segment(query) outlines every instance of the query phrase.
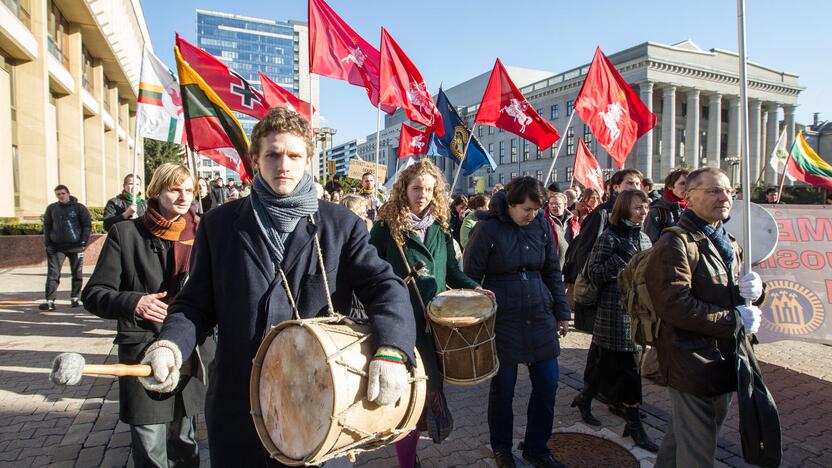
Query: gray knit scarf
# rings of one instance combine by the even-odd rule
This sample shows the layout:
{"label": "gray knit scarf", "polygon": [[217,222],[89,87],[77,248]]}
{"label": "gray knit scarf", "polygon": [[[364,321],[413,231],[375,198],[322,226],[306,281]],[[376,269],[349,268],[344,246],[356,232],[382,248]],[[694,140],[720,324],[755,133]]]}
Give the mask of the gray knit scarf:
{"label": "gray knit scarf", "polygon": [[430,206],[422,217],[420,217],[410,211],[411,230],[417,235],[422,242],[424,242],[426,234],[426,230],[434,223],[435,219],[433,215],[433,206]]}
{"label": "gray knit scarf", "polygon": [[282,262],[285,250],[285,243],[289,235],[295,228],[300,218],[316,213],[318,209],[318,201],[312,178],[309,174],[305,173],[298,185],[290,194],[283,196],[276,194],[262,178],[260,174],[256,175],[252,186],[251,201],[255,213],[255,217],[274,261],[278,264]]}

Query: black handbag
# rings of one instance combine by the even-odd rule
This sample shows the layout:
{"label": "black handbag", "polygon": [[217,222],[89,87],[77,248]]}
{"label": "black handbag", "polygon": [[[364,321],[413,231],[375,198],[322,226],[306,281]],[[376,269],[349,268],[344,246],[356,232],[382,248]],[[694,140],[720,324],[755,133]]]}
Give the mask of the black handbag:
{"label": "black handbag", "polygon": [[747,463],[763,467],[778,467],[782,462],[782,435],[779,414],[774,399],[765,384],[753,349],[746,335],[739,312],[735,312],[737,325],[736,344],[736,365],[738,404],[740,421],[739,428],[744,459]]}

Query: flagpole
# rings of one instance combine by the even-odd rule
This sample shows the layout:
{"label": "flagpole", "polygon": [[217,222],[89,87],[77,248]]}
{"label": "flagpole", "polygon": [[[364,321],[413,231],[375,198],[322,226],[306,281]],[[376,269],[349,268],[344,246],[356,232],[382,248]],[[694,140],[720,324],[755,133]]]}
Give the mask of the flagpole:
{"label": "flagpole", "polygon": [[462,158],[460,161],[450,189],[449,194],[453,196],[453,191],[456,185],[458,180],[461,173],[462,166],[464,161],[467,156],[467,152],[470,144],[473,138],[474,133],[477,123],[475,122],[472,127],[470,131],[469,136],[464,149]]}
{"label": "flagpole", "polygon": [[374,177],[377,185],[379,182],[378,171],[380,156],[380,138],[381,116],[381,104],[379,101],[377,108],[377,123],[375,151],[375,162]]}
{"label": "flagpole", "polygon": [[571,189],[574,187],[575,183],[575,169],[577,162],[577,157],[576,157],[574,162],[573,163],[573,168],[572,175],[569,188]]}
{"label": "flagpole", "polygon": [[[137,185],[138,157],[138,146],[141,138],[139,134],[140,121],[141,114],[138,110],[138,104],[137,109],[134,130],[134,141],[133,164],[133,180],[131,189],[133,198],[133,204],[137,204],[137,196],[136,189]],[[139,76],[141,81],[147,50],[146,46],[143,46],[142,55],[142,63]]]}
{"label": "flagpole", "polygon": [[[752,256],[751,245],[750,213],[751,209],[751,186],[749,166],[750,151],[749,146],[748,97],[746,38],[745,0],[737,0],[738,33],[739,51],[739,67],[741,103],[740,101],[741,133],[741,177],[744,194],[742,200],[743,216],[742,237],[743,259],[743,273],[751,272],[751,261]],[[746,305],[750,305],[750,300],[746,299]]]}
{"label": "flagpole", "polygon": [[[556,151],[549,168],[547,174],[544,184],[544,186],[548,186],[549,181],[557,159],[566,137],[563,137],[557,147]],[[565,134],[568,134],[568,130],[571,126],[571,124],[576,113],[574,109],[573,109],[564,131]]]}
{"label": "flagpole", "polygon": [[787,157],[785,163],[783,173],[781,177],[777,194],[777,202],[779,203],[781,200],[781,195],[783,190],[789,163],[792,158],[792,154],[790,150]]}

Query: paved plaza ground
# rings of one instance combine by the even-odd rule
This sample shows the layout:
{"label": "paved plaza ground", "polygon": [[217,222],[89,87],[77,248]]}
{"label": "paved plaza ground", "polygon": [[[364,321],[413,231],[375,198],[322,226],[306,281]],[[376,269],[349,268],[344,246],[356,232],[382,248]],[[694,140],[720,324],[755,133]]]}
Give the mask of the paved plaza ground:
{"label": "paved plaza ground", "polygon": [[[45,268],[26,268],[0,271],[0,467],[57,466],[110,467],[130,465],[130,434],[127,426],[118,421],[118,381],[107,377],[85,377],[78,386],[62,388],[53,386],[47,378],[53,357],[60,352],[81,352],[89,363],[110,363],[116,361],[112,344],[115,324],[69,306],[68,275],[62,278],[57,311],[41,312],[36,308],[43,294]],[[832,467],[832,347],[816,344],[786,341],[758,345],[757,351],[767,383],[779,406],[784,436],[784,467]],[[448,387],[447,395],[456,426],[449,439],[437,446],[423,439],[418,448],[423,467],[494,466],[488,442],[486,415],[488,385],[469,387]],[[608,412],[605,406],[596,403],[593,410],[605,426],[597,431],[581,423],[577,411],[568,405],[582,385],[581,378],[590,336],[573,331],[563,340],[556,413],[556,431],[591,433],[620,443],[640,461],[642,467],[652,465],[655,458],[621,437],[624,421]],[[644,408],[649,433],[659,442],[668,423],[669,401],[665,389],[644,380]],[[735,403],[720,436],[717,466],[743,466]],[[522,440],[527,402],[531,389],[526,371],[521,371],[515,395],[515,442]],[[358,467],[396,467],[395,451],[388,448],[358,456]],[[205,439],[204,419],[199,418],[202,464],[207,467],[208,448]],[[339,459],[326,466],[345,467],[350,464]],[[583,466],[601,466],[588,459]],[[84,272],[87,278],[92,270],[88,265]]]}

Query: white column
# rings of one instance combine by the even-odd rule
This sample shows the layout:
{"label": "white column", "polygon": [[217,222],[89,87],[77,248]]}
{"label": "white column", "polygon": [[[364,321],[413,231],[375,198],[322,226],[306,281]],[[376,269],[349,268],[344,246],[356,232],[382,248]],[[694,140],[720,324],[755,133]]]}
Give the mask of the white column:
{"label": "white column", "polygon": [[727,99],[729,103],[728,138],[728,146],[726,156],[736,158],[740,156],[740,133],[739,112],[740,100],[739,96],[729,96]]}
{"label": "white column", "polygon": [[[653,156],[653,134],[652,129],[641,137],[638,146],[637,160],[638,164],[636,167],[648,178],[652,178]],[[639,88],[640,98],[650,112],[653,112],[653,82],[646,81],[639,84]]]}
{"label": "white column", "polygon": [[675,104],[676,96],[676,86],[668,85],[663,90],[662,119],[662,132],[660,172],[657,176],[662,179],[676,166],[675,148],[676,144],[675,140],[676,132],[675,126],[676,122],[675,118],[676,108]]}
{"label": "white column", "polygon": [[[791,105],[783,106],[784,110],[785,131],[787,132],[787,147],[790,148],[794,141],[796,137],[795,128],[795,106]],[[787,179],[787,183],[791,186],[795,184],[792,181]]]}
{"label": "white column", "polygon": [[707,144],[707,155],[708,165],[712,167],[721,167],[721,157],[720,153],[721,145],[721,118],[722,116],[721,101],[722,96],[718,94],[709,95],[708,125]]}
{"label": "white column", "polygon": [[[777,103],[769,102],[767,105],[766,150],[763,156],[764,161],[770,160],[779,136],[779,131],[778,112],[779,108]],[[765,179],[768,184],[776,184],[779,180],[778,175],[770,165],[768,168]]]}
{"label": "white column", "polygon": [[688,166],[694,170],[699,168],[700,162],[700,99],[700,92],[697,88],[687,91],[687,105],[685,151],[685,158]]}
{"label": "white column", "polygon": [[748,105],[749,139],[749,161],[750,179],[753,184],[757,179],[760,169],[760,147],[761,113],[761,101],[757,99],[749,99]]}

